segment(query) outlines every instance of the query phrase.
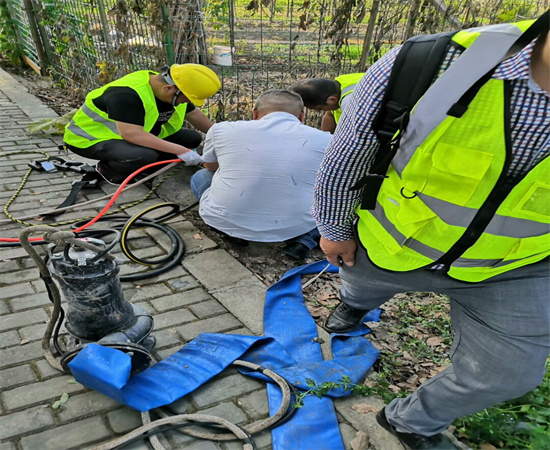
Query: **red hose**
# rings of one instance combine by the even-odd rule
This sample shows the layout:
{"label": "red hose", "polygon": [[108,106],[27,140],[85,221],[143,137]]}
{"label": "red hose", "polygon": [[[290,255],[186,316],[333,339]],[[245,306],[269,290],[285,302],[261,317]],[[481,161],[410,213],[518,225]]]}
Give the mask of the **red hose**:
{"label": "red hose", "polygon": [[[87,223],[72,231],[75,234],[82,231],[92,225],[96,222],[107,212],[118,197],[127,184],[138,174],[147,169],[158,165],[181,162],[180,158],[171,160],[160,161],[149,164],[137,170],[127,177],[115,192],[113,196],[109,202],[105,206],[96,216]],[[19,238],[0,238],[0,242],[20,242]],[[37,236],[36,238],[30,238],[29,241],[38,241],[43,239]]]}

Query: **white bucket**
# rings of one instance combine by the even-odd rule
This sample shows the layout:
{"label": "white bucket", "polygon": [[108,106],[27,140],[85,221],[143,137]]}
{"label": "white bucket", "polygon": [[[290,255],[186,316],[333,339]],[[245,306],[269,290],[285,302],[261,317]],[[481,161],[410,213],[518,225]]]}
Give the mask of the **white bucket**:
{"label": "white bucket", "polygon": [[215,65],[228,66],[232,66],[232,56],[231,47],[227,46],[214,46],[213,48],[214,54],[213,58],[213,62]]}

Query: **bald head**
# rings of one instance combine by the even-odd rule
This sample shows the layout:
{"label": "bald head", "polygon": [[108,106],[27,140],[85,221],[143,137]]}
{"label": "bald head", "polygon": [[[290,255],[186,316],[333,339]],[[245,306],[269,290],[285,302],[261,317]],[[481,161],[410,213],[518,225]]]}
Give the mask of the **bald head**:
{"label": "bald head", "polygon": [[273,89],[263,92],[258,98],[255,104],[253,114],[254,119],[258,119],[272,112],[286,112],[291,114],[302,120],[303,116],[304,105],[301,97],[297,93],[282,89]]}

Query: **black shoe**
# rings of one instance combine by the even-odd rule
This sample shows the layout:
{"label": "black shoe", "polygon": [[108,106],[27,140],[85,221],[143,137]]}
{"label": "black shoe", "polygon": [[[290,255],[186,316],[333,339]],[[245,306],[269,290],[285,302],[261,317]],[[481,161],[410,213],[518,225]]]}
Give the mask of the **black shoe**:
{"label": "black shoe", "polygon": [[310,250],[307,246],[303,244],[298,242],[293,242],[295,243],[290,243],[281,249],[285,254],[296,260],[302,260],[306,258],[309,254]]}
{"label": "black shoe", "polygon": [[363,310],[352,308],[342,302],[341,302],[328,318],[323,328],[330,333],[345,333],[354,330],[360,325],[363,318],[370,310]]}
{"label": "black shoe", "polygon": [[411,433],[404,433],[396,431],[395,427],[388,422],[385,413],[385,409],[383,409],[376,414],[376,419],[379,425],[398,438],[401,444],[408,450],[427,450],[431,449],[436,450],[455,450],[459,448],[448,438],[441,433],[431,436],[427,436]]}

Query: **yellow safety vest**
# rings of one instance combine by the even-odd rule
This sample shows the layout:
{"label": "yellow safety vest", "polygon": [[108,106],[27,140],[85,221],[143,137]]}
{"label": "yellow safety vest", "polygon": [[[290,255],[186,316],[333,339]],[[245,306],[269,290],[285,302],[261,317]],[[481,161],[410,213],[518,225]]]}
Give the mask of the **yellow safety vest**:
{"label": "yellow safety vest", "polygon": [[[107,114],[96,107],[93,100],[99,97],[110,87],[127,87],[136,91],[143,103],[145,111],[145,122],[143,128],[146,132],[150,132],[158,119],[159,115],[154,94],[149,81],[151,73],[156,76],[156,72],[144,70],[131,73],[100,88],[91,91],[86,97],[84,105],[80,108],[65,129],[64,142],[78,148],[86,148],[103,141],[110,140],[122,140],[114,121],[110,119]],[[184,121],[187,103],[177,105],[169,121],[164,124],[158,137],[162,139],[173,134],[181,129]]]}
{"label": "yellow safety vest", "polygon": [[[355,88],[356,85],[361,79],[364,75],[364,73],[354,73],[350,74],[347,74],[336,77],[335,81],[339,82],[341,88],[341,92],[339,102],[339,106],[341,107],[342,101],[346,96],[351,94]],[[341,108],[333,111],[333,116],[337,124],[342,114]]]}
{"label": "yellow safety vest", "polygon": [[394,271],[408,271],[431,266],[449,254],[457,255],[448,264],[448,275],[456,279],[471,282],[479,282],[501,273],[539,261],[550,255],[550,157],[546,156],[511,188],[504,174],[507,164],[506,120],[505,86],[503,80],[491,79],[483,85],[460,118],[447,115],[448,108],[461,96],[461,86],[466,91],[472,83],[500,62],[495,43],[500,43],[504,53],[533,21],[459,31],[452,39],[467,49],[428,90],[413,110],[408,128],[415,133],[405,133],[379,192],[375,209],[371,211],[358,209],[357,233],[371,260],[379,267]]}

